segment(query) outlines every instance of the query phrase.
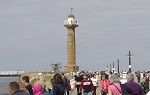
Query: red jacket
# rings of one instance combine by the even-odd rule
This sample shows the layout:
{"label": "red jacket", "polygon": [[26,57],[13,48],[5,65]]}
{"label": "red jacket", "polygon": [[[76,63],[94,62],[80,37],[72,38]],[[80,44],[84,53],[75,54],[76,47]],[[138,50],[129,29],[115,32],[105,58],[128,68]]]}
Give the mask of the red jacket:
{"label": "red jacket", "polygon": [[91,80],[82,80],[81,83],[80,87],[80,91],[84,90],[82,91],[84,92],[92,92],[94,88],[93,84]]}
{"label": "red jacket", "polygon": [[110,81],[107,79],[103,80],[101,80],[100,83],[101,90],[105,92],[108,92],[108,86],[110,85]]}

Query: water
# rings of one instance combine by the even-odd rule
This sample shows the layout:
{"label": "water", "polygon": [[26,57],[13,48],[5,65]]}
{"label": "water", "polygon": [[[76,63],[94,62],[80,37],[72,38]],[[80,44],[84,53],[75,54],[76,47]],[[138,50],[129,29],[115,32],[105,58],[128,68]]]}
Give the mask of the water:
{"label": "water", "polygon": [[0,95],[3,95],[4,93],[8,93],[8,88],[9,82],[16,81],[20,80],[19,79],[19,77],[0,77]]}

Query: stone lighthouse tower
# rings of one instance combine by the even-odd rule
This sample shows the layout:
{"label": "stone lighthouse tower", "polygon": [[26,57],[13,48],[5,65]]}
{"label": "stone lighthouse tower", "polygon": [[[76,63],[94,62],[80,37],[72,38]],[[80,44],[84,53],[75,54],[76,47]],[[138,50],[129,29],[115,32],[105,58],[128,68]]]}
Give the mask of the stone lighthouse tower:
{"label": "stone lighthouse tower", "polygon": [[65,21],[64,25],[67,29],[67,35],[68,33],[67,40],[67,67],[66,65],[64,71],[66,72],[70,72],[75,71],[73,70],[77,67],[76,64],[76,50],[75,35],[75,28],[78,27],[78,23],[76,19],[75,21],[75,16],[72,14],[70,14]]}

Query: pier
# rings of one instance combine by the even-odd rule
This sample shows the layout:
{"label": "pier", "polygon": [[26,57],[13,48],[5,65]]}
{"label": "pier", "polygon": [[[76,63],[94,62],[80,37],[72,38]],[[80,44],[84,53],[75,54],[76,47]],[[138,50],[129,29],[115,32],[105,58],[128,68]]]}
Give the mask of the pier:
{"label": "pier", "polygon": [[21,76],[22,73],[24,73],[24,71],[0,71],[0,77],[14,77]]}

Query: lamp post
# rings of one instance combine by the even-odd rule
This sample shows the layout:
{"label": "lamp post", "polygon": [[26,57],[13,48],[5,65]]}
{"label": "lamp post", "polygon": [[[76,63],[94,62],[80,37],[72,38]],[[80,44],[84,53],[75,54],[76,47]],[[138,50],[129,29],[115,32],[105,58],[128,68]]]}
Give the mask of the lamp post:
{"label": "lamp post", "polygon": [[106,70],[108,72],[109,72],[108,68],[108,64]]}
{"label": "lamp post", "polygon": [[110,71],[112,74],[112,67],[110,63]]}
{"label": "lamp post", "polygon": [[120,61],[121,60],[117,59],[118,67],[118,75],[120,72]]}
{"label": "lamp post", "polygon": [[131,54],[130,50],[128,55],[127,55],[129,58],[129,65],[128,63],[129,71],[127,72],[131,73],[132,69],[131,71],[131,56],[134,56],[132,55]]}
{"label": "lamp post", "polygon": [[113,69],[112,67],[113,74],[115,70],[115,66],[113,61]]}

